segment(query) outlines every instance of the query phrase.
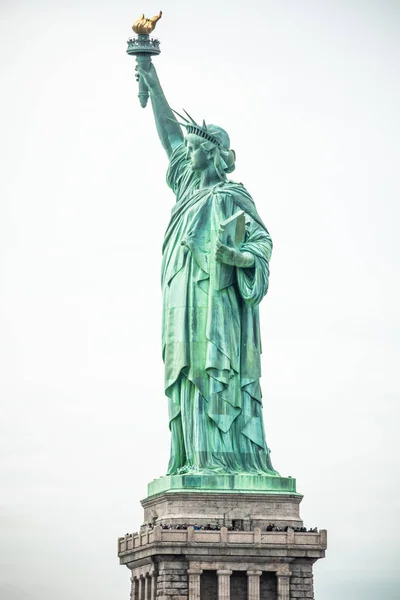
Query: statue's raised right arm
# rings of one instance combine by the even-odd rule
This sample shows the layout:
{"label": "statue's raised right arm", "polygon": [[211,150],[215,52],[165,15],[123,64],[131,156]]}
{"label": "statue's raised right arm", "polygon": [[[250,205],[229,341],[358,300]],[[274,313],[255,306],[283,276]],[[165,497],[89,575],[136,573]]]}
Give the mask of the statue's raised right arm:
{"label": "statue's raised right arm", "polygon": [[148,88],[152,104],[153,111],[157,129],[160,140],[169,158],[175,148],[183,142],[184,138],[181,128],[176,118],[167,101],[158,78],[154,65],[152,63],[148,72],[137,66],[136,69],[136,79],[143,78]]}

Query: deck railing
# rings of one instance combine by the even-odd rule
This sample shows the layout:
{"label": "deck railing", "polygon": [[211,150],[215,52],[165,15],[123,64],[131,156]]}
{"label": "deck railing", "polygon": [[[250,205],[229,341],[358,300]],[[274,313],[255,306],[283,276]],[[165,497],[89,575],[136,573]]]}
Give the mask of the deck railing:
{"label": "deck railing", "polygon": [[157,525],[153,529],[149,529],[144,532],[128,534],[118,539],[118,554],[121,555],[152,543],[180,544],[195,543],[218,544],[224,543],[231,544],[246,544],[277,545],[303,547],[327,548],[327,533],[325,529],[318,532],[295,532],[295,530],[266,532],[256,528],[251,531],[229,531],[225,526],[218,530],[196,530],[191,526],[186,530],[163,529]]}

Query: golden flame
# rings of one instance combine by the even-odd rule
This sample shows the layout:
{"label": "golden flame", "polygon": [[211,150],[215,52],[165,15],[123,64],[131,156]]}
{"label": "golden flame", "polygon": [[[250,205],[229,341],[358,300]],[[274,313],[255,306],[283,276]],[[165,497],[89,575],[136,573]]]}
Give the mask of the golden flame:
{"label": "golden flame", "polygon": [[146,18],[143,13],[141,17],[135,21],[132,27],[133,31],[137,34],[150,34],[155,28],[157,22],[162,16],[162,11],[160,11],[158,15],[151,18]]}

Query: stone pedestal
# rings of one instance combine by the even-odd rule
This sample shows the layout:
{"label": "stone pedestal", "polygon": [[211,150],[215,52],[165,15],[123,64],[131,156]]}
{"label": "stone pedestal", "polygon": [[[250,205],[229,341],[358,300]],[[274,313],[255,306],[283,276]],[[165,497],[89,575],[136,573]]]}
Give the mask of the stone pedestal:
{"label": "stone pedestal", "polygon": [[156,525],[160,524],[175,526],[184,524],[189,525],[228,527],[237,524],[243,530],[253,530],[258,527],[262,530],[271,522],[283,529],[287,526],[299,527],[303,525],[299,512],[302,496],[295,493],[279,493],[272,492],[267,495],[259,492],[240,492],[235,490],[230,493],[205,491],[199,492],[189,490],[185,491],[167,492],[150,497],[141,502],[144,509],[144,522]]}
{"label": "stone pedestal", "polygon": [[[300,532],[293,529],[302,526],[299,509],[302,496],[297,494],[294,487],[288,492],[279,489],[279,484],[275,482],[273,489],[241,490],[234,485],[221,491],[206,489],[166,489],[143,500],[145,526],[138,532],[118,538],[118,552],[120,563],[132,570],[131,600],[281,600],[314,599],[312,571],[314,562],[325,555],[327,544],[326,531],[314,532]],[[283,530],[265,531],[270,522]],[[159,483],[151,489],[165,487],[165,482]]]}

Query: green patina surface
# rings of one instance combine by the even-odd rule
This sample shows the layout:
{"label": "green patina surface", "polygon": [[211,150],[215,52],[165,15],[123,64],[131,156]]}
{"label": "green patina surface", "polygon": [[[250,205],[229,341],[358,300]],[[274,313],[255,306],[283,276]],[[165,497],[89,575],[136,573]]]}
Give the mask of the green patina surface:
{"label": "green patina surface", "polygon": [[286,493],[296,494],[296,479],[288,477],[242,474],[232,475],[224,474],[212,475],[193,474],[191,475],[175,475],[162,477],[151,482],[148,486],[148,497],[170,491],[181,491],[212,492],[222,491],[230,493],[250,492],[272,494]]}
{"label": "green patina surface", "polygon": [[[261,387],[261,349],[259,304],[267,292],[269,284],[269,262],[272,250],[272,240],[252,198],[244,186],[226,178],[234,170],[236,156],[230,145],[230,138],[224,129],[215,125],[198,124],[188,115],[178,122],[166,99],[154,67],[148,54],[146,66],[139,61],[137,68],[138,83],[150,97],[159,137],[169,159],[167,182],[176,199],[163,243],[162,282],[163,303],[162,350],[165,367],[165,393],[168,399],[171,449],[167,476],[149,484],[149,496],[169,490],[284,492],[295,492],[295,479],[281,477],[272,465],[264,428]],[[233,234],[228,236],[225,227]],[[188,135],[183,135],[182,125]]]}

